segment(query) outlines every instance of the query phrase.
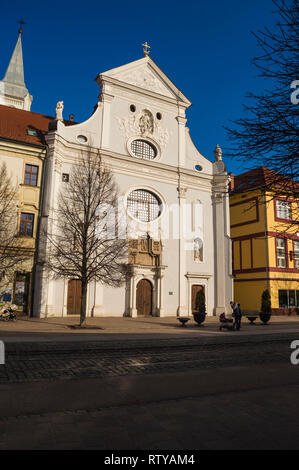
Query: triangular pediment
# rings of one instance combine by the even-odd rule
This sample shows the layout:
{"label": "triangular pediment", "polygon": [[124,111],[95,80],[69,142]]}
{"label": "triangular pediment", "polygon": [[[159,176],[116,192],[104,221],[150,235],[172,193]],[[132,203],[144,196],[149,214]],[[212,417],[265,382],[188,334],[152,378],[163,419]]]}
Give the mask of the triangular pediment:
{"label": "triangular pediment", "polygon": [[120,82],[135,86],[149,91],[157,93],[166,97],[178,100],[183,102],[190,107],[191,103],[149,56],[130,63],[107,71],[99,75],[100,78],[105,80],[105,78],[109,77]]}

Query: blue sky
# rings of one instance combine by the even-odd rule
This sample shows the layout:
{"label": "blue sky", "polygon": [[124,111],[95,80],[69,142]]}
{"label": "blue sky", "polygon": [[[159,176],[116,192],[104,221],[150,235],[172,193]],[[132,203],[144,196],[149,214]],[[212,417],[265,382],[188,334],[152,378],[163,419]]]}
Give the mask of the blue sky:
{"label": "blue sky", "polygon": [[[224,127],[231,120],[242,116],[246,92],[264,90],[265,84],[250,61],[259,52],[255,40],[250,31],[262,29],[266,26],[273,28],[277,20],[271,0],[184,1],[180,2],[165,0],[140,1],[133,0],[126,2],[117,0],[105,2],[87,0],[83,2],[57,1],[43,3],[33,0],[29,2],[17,1],[6,2],[1,6],[0,27],[0,79],[3,77],[17,38],[18,18],[24,18],[23,51],[26,85],[34,99],[31,111],[53,115],[57,100],[64,100],[64,118],[73,113],[77,122],[89,118],[97,101],[99,90],[94,78],[99,73],[143,57],[141,44],[146,41],[151,45],[151,56],[159,66],[193,103],[187,112],[188,122],[192,139],[200,151],[209,159],[213,159],[213,150],[217,142],[222,148],[229,145]],[[247,161],[242,164],[226,159],[228,170],[237,174],[245,171],[250,165]]]}

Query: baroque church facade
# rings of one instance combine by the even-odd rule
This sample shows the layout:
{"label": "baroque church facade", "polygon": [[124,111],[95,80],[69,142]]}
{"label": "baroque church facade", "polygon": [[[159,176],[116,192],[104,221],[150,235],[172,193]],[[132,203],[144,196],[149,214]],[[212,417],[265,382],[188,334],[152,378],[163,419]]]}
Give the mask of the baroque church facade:
{"label": "baroque church facade", "polygon": [[[57,102],[56,117],[49,121],[48,131],[43,133],[47,156],[43,165],[42,194],[39,226],[51,233],[51,223],[58,200],[60,190],[68,185],[72,166],[77,164],[83,152],[91,152],[100,155],[103,161],[112,171],[119,190],[120,202],[126,222],[128,239],[127,279],[122,287],[112,288],[93,281],[88,287],[87,316],[129,316],[150,315],[157,316],[192,315],[198,290],[205,290],[207,315],[213,315],[230,310],[229,302],[233,297],[228,191],[229,178],[218,144],[215,149],[213,162],[203,156],[193,144],[187,125],[186,111],[192,103],[187,98],[149,56],[145,57],[120,67],[99,74],[96,80],[100,88],[98,103],[91,117],[82,123],[70,123],[63,120],[63,102]],[[40,317],[73,315],[79,313],[80,295],[80,282],[73,279],[54,279],[46,272],[36,255],[35,273],[33,281],[32,315]],[[23,107],[29,113],[32,97],[24,93]],[[18,106],[6,100],[5,106]],[[37,252],[41,248],[37,241],[36,246]]]}
{"label": "baroque church facade", "polygon": [[[51,220],[60,189],[67,184],[72,165],[76,164],[82,152],[98,152],[114,174],[124,208],[126,221],[129,227],[128,277],[124,287],[114,288],[95,283],[89,285],[87,314],[95,316],[125,316],[152,315],[156,316],[191,315],[197,291],[204,288],[208,314],[216,314],[229,309],[229,302],[232,298],[232,282],[227,185],[229,180],[219,146],[214,151],[214,164],[200,154],[192,142],[186,123],[186,109],[192,104],[148,55],[141,59],[98,75],[97,80],[101,90],[98,103],[94,112],[87,121],[70,126],[63,124],[62,110],[63,102],[58,103],[56,116],[46,137],[48,152],[45,181],[44,222]],[[68,279],[52,280],[40,265],[37,276],[35,314],[40,316],[76,314],[81,291],[77,281]]]}

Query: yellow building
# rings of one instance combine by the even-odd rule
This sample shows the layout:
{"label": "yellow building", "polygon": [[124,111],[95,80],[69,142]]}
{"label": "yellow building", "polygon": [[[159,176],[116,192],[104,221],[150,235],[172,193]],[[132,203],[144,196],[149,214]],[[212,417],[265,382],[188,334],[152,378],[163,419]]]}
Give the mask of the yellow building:
{"label": "yellow building", "polygon": [[[283,185],[276,183],[277,177],[276,173],[264,167],[260,167],[237,176],[231,175],[230,204],[230,218],[233,260],[234,292],[235,300],[239,302],[243,313],[256,313],[260,311],[262,292],[266,289],[270,291],[272,306],[272,314],[299,314],[299,222],[298,218],[299,208],[299,200],[290,195],[295,193],[288,190],[288,184],[284,181]],[[299,186],[292,181],[292,185]]]}
{"label": "yellow building", "polygon": [[32,271],[34,264],[38,228],[39,212],[43,174],[43,164],[46,154],[46,147],[43,141],[43,130],[47,130],[50,118],[31,112],[6,106],[0,105],[0,164],[5,162],[8,172],[13,184],[17,186],[16,201],[16,214],[18,221],[18,231],[23,247],[27,248],[29,257],[20,267],[16,265],[14,283],[5,288],[6,293],[12,292],[12,301],[18,305],[20,310],[29,314],[30,306],[30,298]]}
{"label": "yellow building", "polygon": [[19,310],[29,314],[30,306],[30,297],[32,278],[32,270],[34,266],[38,228],[39,212],[43,170],[43,164],[46,154],[46,147],[43,135],[47,132],[49,121],[53,118],[30,112],[31,103],[33,99],[25,85],[24,76],[22,48],[22,28],[20,28],[18,38],[4,77],[0,82],[0,164],[5,163],[13,184],[17,188],[16,199],[16,215],[18,223],[18,231],[20,239],[28,257],[26,261],[15,267],[13,282],[7,286],[4,278],[1,283],[5,285],[5,292],[1,291],[1,300],[11,300],[19,306]]}

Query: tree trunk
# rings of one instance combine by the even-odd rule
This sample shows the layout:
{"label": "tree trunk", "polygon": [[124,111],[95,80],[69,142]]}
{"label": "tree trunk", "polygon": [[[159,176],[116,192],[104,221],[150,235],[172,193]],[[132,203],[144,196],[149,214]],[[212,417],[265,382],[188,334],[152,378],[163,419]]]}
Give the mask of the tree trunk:
{"label": "tree trunk", "polygon": [[81,299],[80,318],[80,326],[84,326],[84,325],[86,321],[86,314],[87,296],[87,282],[84,280],[82,280],[82,288]]}

